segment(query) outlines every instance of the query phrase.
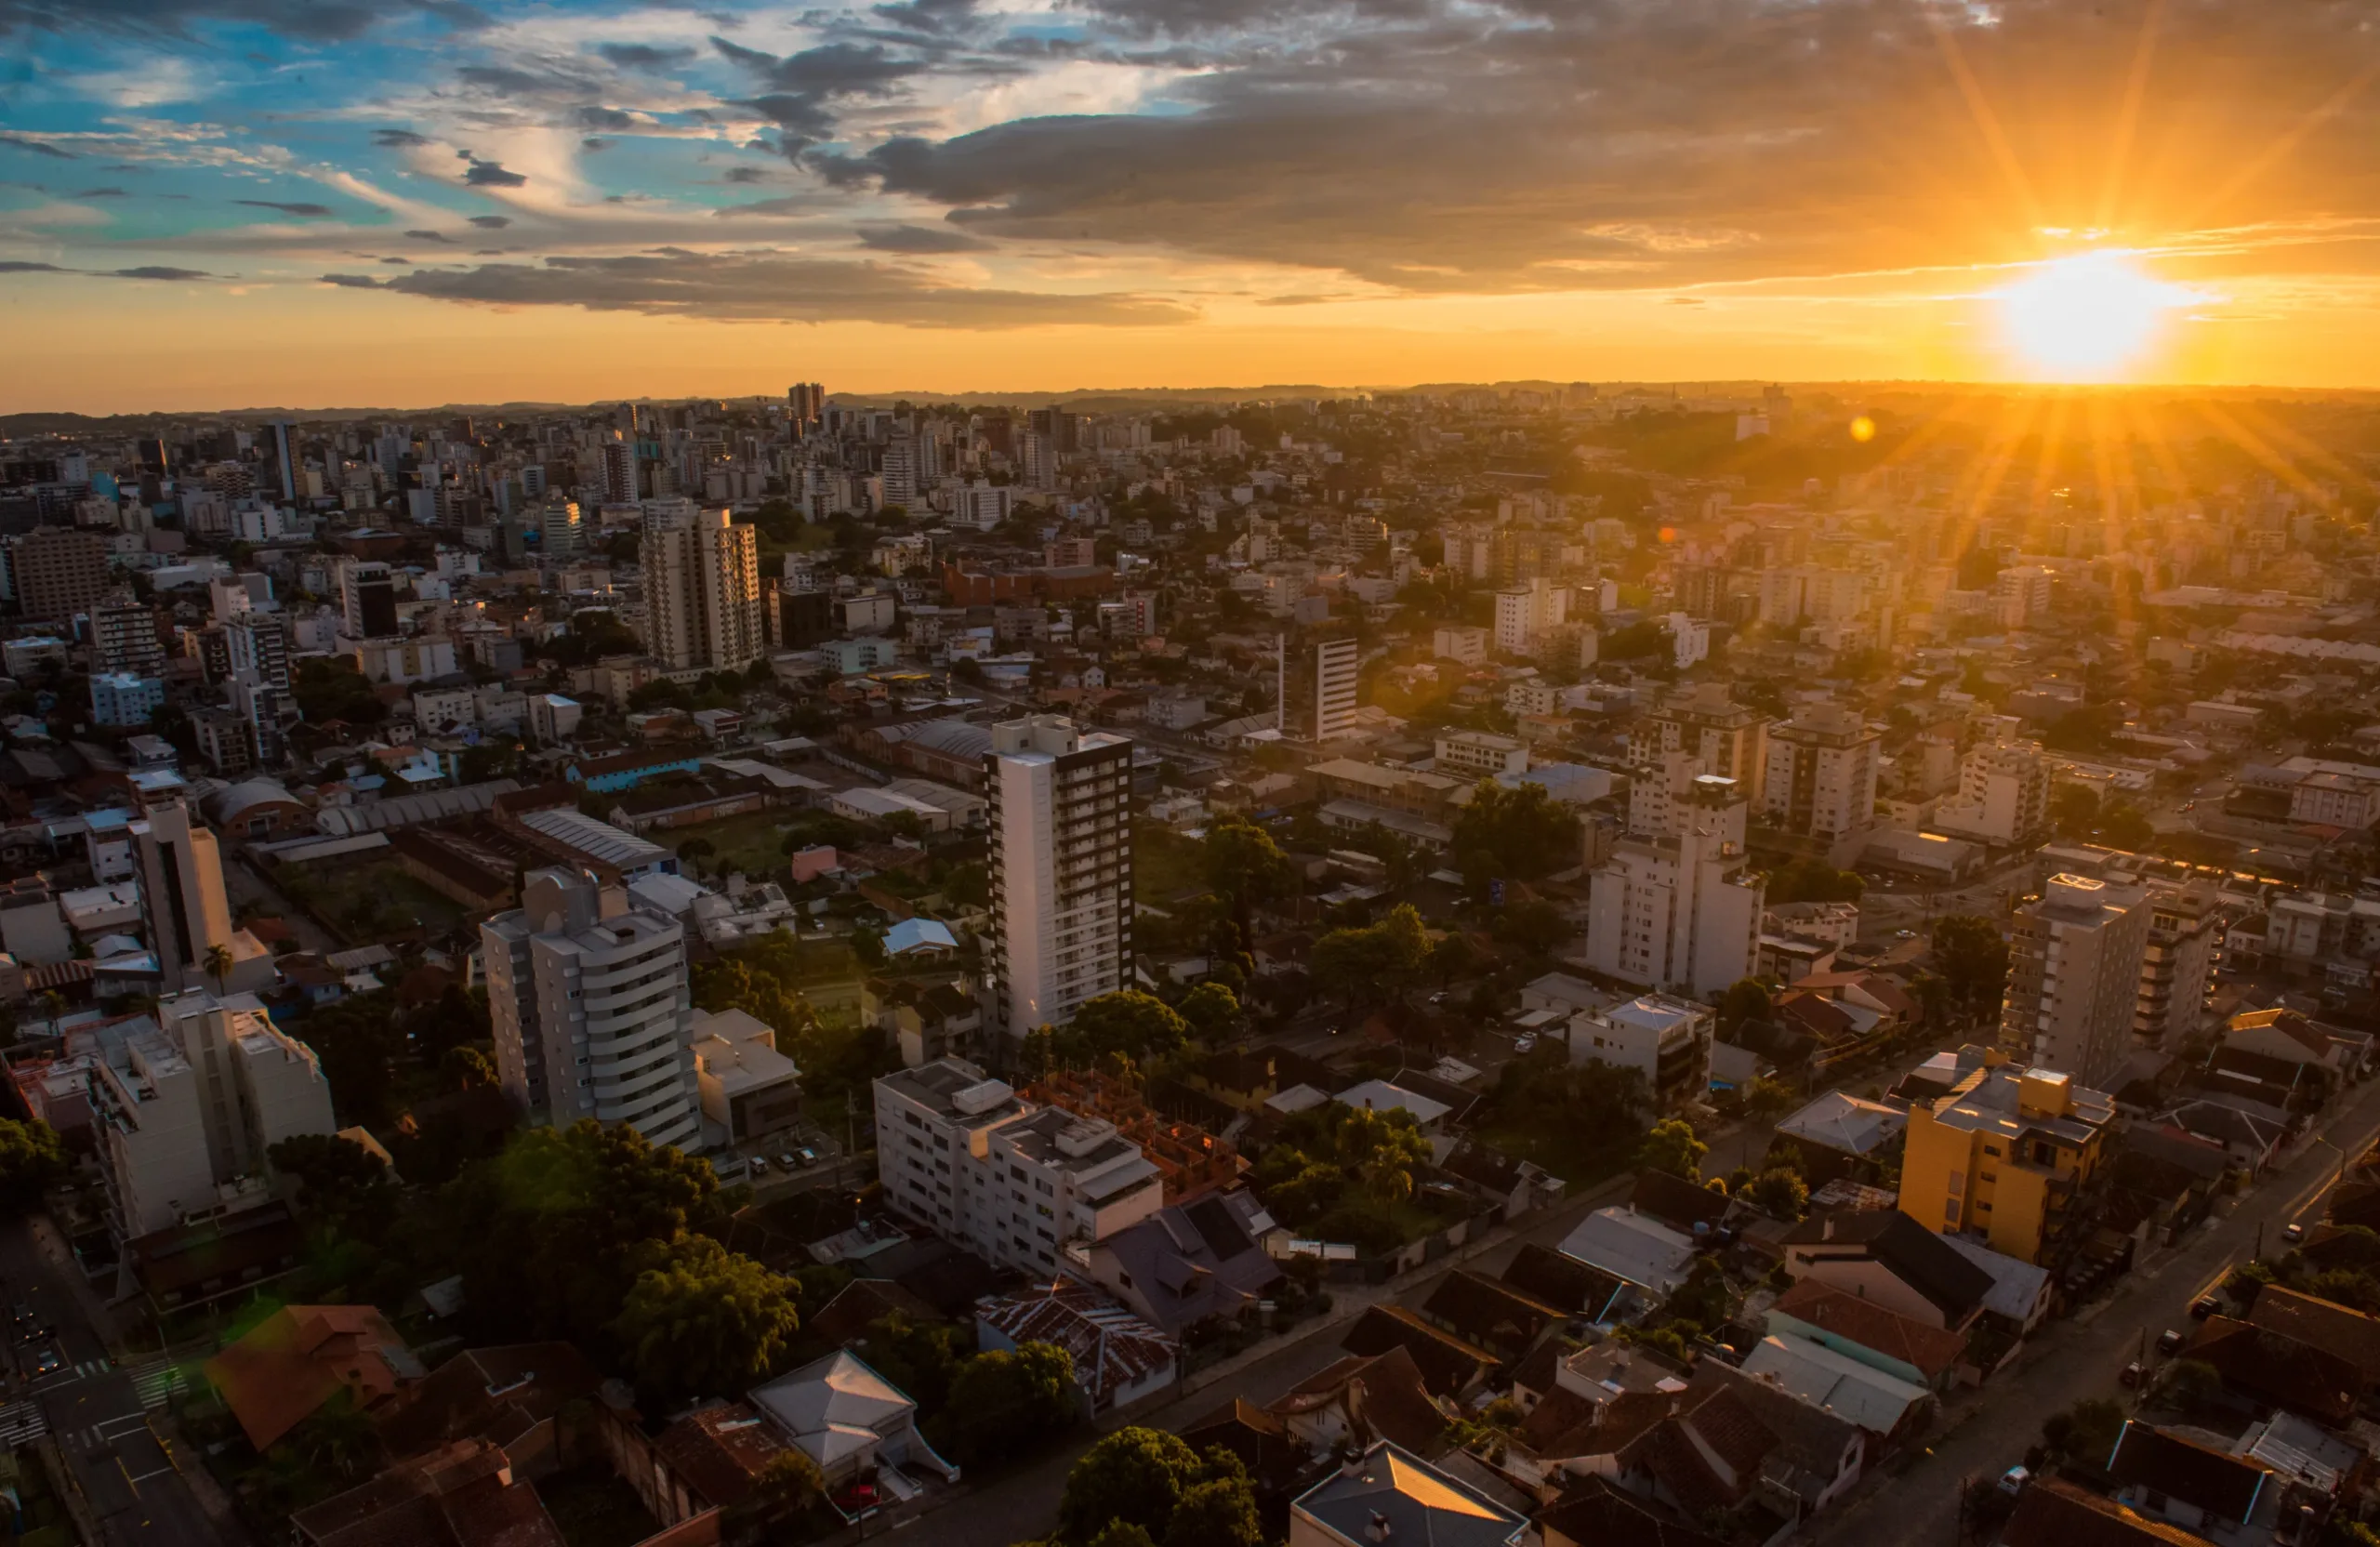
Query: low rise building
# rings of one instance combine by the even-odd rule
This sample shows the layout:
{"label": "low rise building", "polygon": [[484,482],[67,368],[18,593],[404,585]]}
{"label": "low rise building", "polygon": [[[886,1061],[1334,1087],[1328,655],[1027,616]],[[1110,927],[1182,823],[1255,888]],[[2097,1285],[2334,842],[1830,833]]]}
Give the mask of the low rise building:
{"label": "low rise building", "polygon": [[1707,1092],[1714,1014],[1706,1005],[1655,993],[1605,1008],[1581,1012],[1572,1017],[1567,1033],[1572,1063],[1600,1062],[1640,1072],[1659,1106],[1673,1110]]}
{"label": "low rise building", "polygon": [[1897,1208],[1927,1229],[1972,1236],[2005,1254],[2034,1264],[2048,1263],[2069,1246],[2088,1210],[2078,1206],[2105,1157],[2107,1135],[2115,1117],[2113,1098],[2052,1068],[2018,1066],[1996,1052],[1979,1051],[1977,1062],[1945,1095],[1911,1106]]}

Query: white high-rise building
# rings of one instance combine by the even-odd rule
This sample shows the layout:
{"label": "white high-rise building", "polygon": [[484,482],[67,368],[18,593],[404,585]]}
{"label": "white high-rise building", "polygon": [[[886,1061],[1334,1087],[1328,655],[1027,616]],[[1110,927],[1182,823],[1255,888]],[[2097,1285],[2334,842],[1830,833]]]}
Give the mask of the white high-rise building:
{"label": "white high-rise building", "polygon": [[1027,1101],[972,1064],[947,1057],[876,1078],[873,1086],[879,1163],[885,1206],[1003,1266],[1047,1277],[1061,1272],[1067,1246],[1097,1242],[1156,1213],[1163,1202],[1159,1169],[1110,1123]]}
{"label": "white high-rise building", "polygon": [[1526,586],[1497,591],[1495,602],[1495,641],[1498,651],[1512,654],[1527,654],[1538,635],[1567,622],[1569,590],[1540,577],[1528,582]]}
{"label": "white high-rise building", "polygon": [[1937,807],[1934,826],[1945,834],[2002,845],[2029,844],[2046,835],[2049,826],[2050,769],[2045,760],[2032,747],[1992,745],[1975,747],[1963,761],[1958,796]]}
{"label": "white high-rise building", "polygon": [[1594,971],[1634,984],[1705,996],[1715,994],[1756,971],[1765,882],[1750,868],[1743,843],[1747,803],[1733,781],[1705,774],[1694,779],[1691,795],[1676,814],[1677,831],[1625,834],[1591,879],[1587,962]]}
{"label": "white high-rise building", "polygon": [[2215,887],[2202,879],[2183,886],[2151,882],[2147,889],[2150,925],[2144,952],[2133,1030],[2137,1046],[2171,1054],[2210,1017],[2205,1002],[2214,967],[2215,949],[2223,932]]}
{"label": "white high-rise building", "polygon": [[582,552],[584,531],[581,508],[577,502],[556,496],[548,499],[539,510],[539,537],[541,553],[549,559],[569,559]]}
{"label": "white high-rise building", "polygon": [[985,962],[996,985],[990,1008],[994,1025],[1019,1038],[1040,1025],[1064,1023],[1085,1000],[1130,986],[1130,924],[1132,917],[1131,742],[1110,733],[1086,733],[1063,716],[1038,716],[994,725],[985,762],[991,850],[992,932]]}
{"label": "white high-rise building", "polygon": [[[178,800],[155,806],[130,827],[138,865],[145,937],[158,963],[162,993],[174,994],[211,980],[205,963],[210,949],[223,945],[243,962],[261,954],[262,947],[243,931],[245,948],[237,942],[226,894],[217,834],[194,821],[189,808]],[[226,986],[248,986],[236,970]],[[264,982],[272,980],[269,957],[264,963]]]}
{"label": "white high-rise building", "polygon": [[1285,637],[1276,639],[1276,722],[1283,735],[1320,744],[1350,734],[1355,729],[1360,683],[1361,642],[1352,635],[1310,639],[1291,654]]}
{"label": "white high-rise building", "polygon": [[908,509],[917,502],[920,486],[918,442],[908,432],[895,432],[887,443],[879,469],[883,483],[885,503]]}
{"label": "white high-rise building", "polygon": [[1760,801],[1766,760],[1769,721],[1759,710],[1734,703],[1725,683],[1702,683],[1646,717],[1643,736],[1631,739],[1631,758],[1643,767],[1660,767],[1663,754],[1683,752],[1701,762],[1700,772],[1732,779],[1750,800]]}
{"label": "white high-rise building", "polygon": [[1768,728],[1763,804],[1768,818],[1790,834],[1831,839],[1862,831],[1872,825],[1880,762],[1879,737],[1855,710],[1828,703],[1804,706],[1788,723]]}
{"label": "white high-rise building", "polygon": [[337,1129],[329,1090],[311,1049],[276,1029],[254,999],[242,997],[226,1006],[201,989],[160,1000],[155,1023],[142,1016],[99,1028],[86,1074],[111,1224],[121,1238],[143,1236],[238,1206],[264,1202],[267,1153],[271,1145],[295,1135],[333,1133]]}
{"label": "white high-rise building", "polygon": [[498,915],[482,924],[482,941],[500,1084],[514,1104],[536,1122],[562,1127],[590,1117],[607,1127],[626,1123],[654,1144],[690,1147],[700,1140],[699,1083],[690,1030],[693,1019],[683,924],[634,906],[625,888],[602,884],[588,872],[551,868],[531,872],[523,885],[521,909]]}
{"label": "white high-rise building", "polygon": [[2101,1089],[2114,1089],[2132,1049],[2152,912],[2142,889],[2062,872],[2046,881],[2041,899],[2020,909],[2014,921],[2000,1036],[2001,1047],[2015,1059],[2069,1075],[2079,1083]]}
{"label": "white high-rise building", "polygon": [[641,554],[644,588],[647,651],[668,668],[741,671],[767,651],[755,528],[734,524],[727,509],[715,509],[653,520],[642,537]]}
{"label": "white high-rise building", "polygon": [[978,482],[953,490],[950,525],[988,532],[1007,522],[1012,511],[1015,490],[1008,485],[998,485]]}

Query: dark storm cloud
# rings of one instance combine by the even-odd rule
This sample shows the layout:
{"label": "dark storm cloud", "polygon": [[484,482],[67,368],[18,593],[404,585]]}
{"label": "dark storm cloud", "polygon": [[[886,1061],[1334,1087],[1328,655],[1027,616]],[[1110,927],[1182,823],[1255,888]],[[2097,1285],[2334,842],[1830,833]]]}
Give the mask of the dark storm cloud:
{"label": "dark storm cloud", "polygon": [[495,161],[482,159],[462,152],[461,158],[469,161],[469,165],[462,179],[467,185],[483,187],[523,187],[528,180],[526,176],[509,171]]}
{"label": "dark storm cloud", "polygon": [[805,258],[768,251],[720,254],[667,249],[622,258],[549,258],[542,265],[486,264],[465,270],[422,270],[384,281],[350,274],[324,275],[324,283],[352,288],[374,288],[443,300],[508,306],[548,305],[734,321],[871,322],[898,325],[982,330],[1066,324],[1110,326],[1170,325],[1191,321],[1195,313],[1170,301],[1125,294],[1060,296],[945,284],[909,269],[869,262]]}
{"label": "dark storm cloud", "polygon": [[872,250],[906,255],[930,255],[992,250],[996,245],[954,229],[927,227],[903,223],[866,224],[856,231],[860,245]]}
{"label": "dark storm cloud", "polygon": [[657,70],[691,61],[697,52],[691,47],[659,46],[639,44],[606,43],[598,46],[596,52],[617,68],[636,70]]}
{"label": "dark storm cloud", "polygon": [[329,205],[311,202],[284,202],[246,199],[233,201],[236,205],[271,210],[298,218],[324,218],[335,214]]}
{"label": "dark storm cloud", "polygon": [[856,157],[803,148],[800,158],[840,188],[874,188],[945,205],[966,230],[993,237],[1138,245],[1338,271],[1412,292],[1625,287],[2006,260],[2038,254],[2037,227],[2114,227],[2119,234],[2380,216],[2380,89],[2350,89],[2380,70],[2380,33],[2356,7],[2254,7],[2230,0],[2162,7],[2138,125],[2127,135],[2122,86],[2140,57],[2149,0],[2006,0],[1985,10],[1917,0],[1383,0],[1360,6],[1284,0],[1090,0],[1094,24],[1072,47],[1078,56],[1198,71],[1170,87],[1171,112],[1024,118],[947,139],[895,139]]}
{"label": "dark storm cloud", "polygon": [[579,108],[575,114],[578,126],[589,130],[619,133],[632,130],[640,126],[640,120],[629,112],[600,105],[587,105]]}
{"label": "dark storm cloud", "polygon": [[837,42],[780,58],[714,36],[710,41],[724,58],[748,70],[778,90],[827,96],[881,95],[901,82],[923,73],[929,68],[923,61],[896,57],[882,47]]}
{"label": "dark storm cloud", "polygon": [[0,0],[0,33],[20,29],[58,32],[117,32],[187,36],[194,25],[211,22],[248,23],[266,27],[284,35],[310,43],[339,42],[359,37],[385,19],[405,7],[360,3],[356,0]]}
{"label": "dark storm cloud", "polygon": [[0,133],[0,146],[18,149],[40,155],[57,159],[77,159],[74,153],[51,143],[14,133]]}
{"label": "dark storm cloud", "polygon": [[975,0],[912,0],[903,4],[878,4],[871,7],[873,12],[897,27],[932,33],[940,33],[964,27],[975,19]]}
{"label": "dark storm cloud", "polygon": [[499,215],[480,215],[469,218],[469,223],[475,227],[489,230],[498,230],[508,227],[512,223],[510,218]]}

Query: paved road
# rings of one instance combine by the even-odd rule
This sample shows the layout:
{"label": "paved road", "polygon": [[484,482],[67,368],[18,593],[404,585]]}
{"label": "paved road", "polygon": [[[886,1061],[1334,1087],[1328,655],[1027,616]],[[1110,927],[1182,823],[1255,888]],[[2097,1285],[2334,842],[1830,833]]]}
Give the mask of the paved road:
{"label": "paved road", "polygon": [[2120,1369],[2167,1328],[2189,1329],[2186,1306],[2254,1252],[2260,1224],[2270,1242],[2291,1219],[2307,1216],[2337,1175],[2342,1158],[2359,1156],[2380,1133],[2380,1082],[2361,1089],[2299,1155],[2232,1210],[2192,1234],[2186,1243],[2147,1263],[2083,1316],[2056,1322],[2031,1342],[2016,1370],[1985,1386],[1975,1408],[1902,1473],[1819,1524],[1814,1539],[1827,1547],[1887,1547],[1954,1540],[1958,1481],[1964,1476],[1993,1477],[2020,1460],[2046,1416],[2084,1397],[2122,1397]]}
{"label": "paved road", "polygon": [[179,1474],[184,1461],[157,1433],[144,1398],[160,1393],[155,1377],[114,1366],[73,1280],[81,1273],[46,1223],[20,1219],[0,1229],[0,1276],[8,1305],[28,1305],[36,1319],[56,1329],[56,1344],[67,1366],[46,1376],[28,1379],[44,1343],[10,1347],[7,1407],[0,1407],[0,1442],[23,1443],[45,1432],[55,1437],[72,1475],[112,1547],[216,1547],[223,1540]]}

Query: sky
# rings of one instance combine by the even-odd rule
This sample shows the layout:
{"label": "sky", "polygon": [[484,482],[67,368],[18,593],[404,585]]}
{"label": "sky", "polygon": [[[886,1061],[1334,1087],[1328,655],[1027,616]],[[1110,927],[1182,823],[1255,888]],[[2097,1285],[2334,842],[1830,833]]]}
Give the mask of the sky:
{"label": "sky", "polygon": [[2359,0],[920,0],[804,6],[405,0],[0,0],[0,326],[8,345],[0,411],[123,412],[779,393],[796,379],[867,392],[1540,379],[2095,379],[2319,387],[2380,386],[2379,11]]}

